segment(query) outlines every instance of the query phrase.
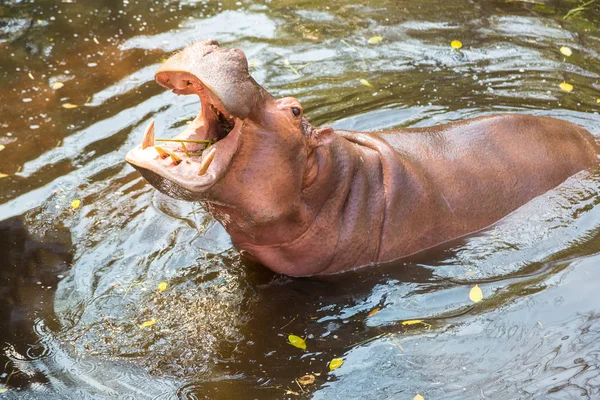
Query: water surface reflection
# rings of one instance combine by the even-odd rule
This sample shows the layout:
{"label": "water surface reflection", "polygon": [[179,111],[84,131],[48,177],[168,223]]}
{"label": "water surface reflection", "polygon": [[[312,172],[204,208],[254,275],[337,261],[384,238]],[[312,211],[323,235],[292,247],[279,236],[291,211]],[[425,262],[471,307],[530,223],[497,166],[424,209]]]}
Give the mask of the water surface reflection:
{"label": "water surface reflection", "polygon": [[[124,154],[140,141],[147,121],[155,117],[162,136],[173,135],[197,113],[198,101],[169,94],[153,82],[153,72],[170,53],[198,39],[217,38],[224,47],[241,47],[251,62],[252,76],[275,96],[297,96],[311,121],[344,129],[373,130],[401,126],[425,126],[500,112],[528,112],[571,120],[600,135],[599,103],[600,91],[600,5],[595,3],[574,18],[562,19],[572,4],[555,1],[371,2],[367,5],[308,1],[174,1],[138,3],[134,1],[60,2],[37,0],[0,6],[1,145],[0,172],[10,176],[0,180],[0,343],[0,397],[25,399],[170,398],[282,398],[351,399],[412,398],[419,392],[426,398],[595,398],[600,396],[596,344],[600,338],[596,263],[600,255],[599,174],[593,171],[581,173],[488,229],[396,263],[321,279],[290,279],[239,258],[224,230],[197,206],[168,199],[155,192],[124,161]],[[306,353],[285,343],[289,333],[308,338]],[[467,296],[474,283],[481,287],[486,301],[474,305]],[[315,384],[303,387],[294,380],[305,374],[315,374]],[[327,363],[334,357],[344,357],[342,368],[328,373]],[[575,86],[572,93],[562,92],[557,85],[564,80]],[[452,38],[464,42],[461,52],[448,46]],[[375,34],[385,38],[379,45],[366,43]],[[569,46],[574,54],[566,58],[557,49]],[[402,325],[406,320],[423,320],[426,324]],[[164,292],[156,290],[161,281],[169,284]],[[82,200],[79,209],[70,207],[74,199]],[[360,84],[366,78],[374,87]]]}

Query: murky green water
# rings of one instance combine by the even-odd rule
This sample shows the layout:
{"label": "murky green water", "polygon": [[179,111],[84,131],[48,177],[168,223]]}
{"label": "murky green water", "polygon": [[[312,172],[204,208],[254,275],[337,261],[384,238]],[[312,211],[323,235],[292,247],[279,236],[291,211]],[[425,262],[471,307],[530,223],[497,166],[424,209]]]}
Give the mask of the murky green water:
{"label": "murky green water", "polygon": [[[347,129],[372,130],[400,126],[426,126],[498,112],[527,112],[572,120],[600,136],[600,2],[567,20],[562,17],[578,3],[567,1],[372,1],[366,4],[304,1],[48,1],[4,1],[0,11],[0,172],[9,175],[0,180],[0,399],[261,399],[300,398],[331,399],[412,399],[418,392],[427,399],[561,399],[600,398],[600,174],[584,172],[521,208],[490,229],[400,262],[325,279],[290,279],[239,258],[223,229],[194,205],[165,198],[150,187],[124,161],[125,152],[140,142],[144,127],[152,116],[164,136],[173,135],[197,113],[197,100],[171,95],[153,82],[153,72],[172,52],[200,39],[217,38],[223,47],[239,47],[247,54],[254,78],[274,95],[299,97],[311,122]],[[285,343],[288,333],[306,337],[306,353]],[[485,300],[474,305],[468,298],[474,284],[481,286]],[[294,380],[306,374],[314,374],[316,383],[302,387]],[[329,373],[327,363],[338,356],[345,360],[341,368]],[[570,94],[558,89],[563,80],[575,86]],[[454,38],[465,44],[459,52],[448,46]],[[561,46],[569,46],[574,54],[567,58],[558,51]],[[383,36],[381,44],[367,44],[371,36]],[[426,324],[402,325],[405,320],[423,320]],[[156,290],[162,281],[169,283],[166,292]],[[79,198],[81,207],[70,207]]]}

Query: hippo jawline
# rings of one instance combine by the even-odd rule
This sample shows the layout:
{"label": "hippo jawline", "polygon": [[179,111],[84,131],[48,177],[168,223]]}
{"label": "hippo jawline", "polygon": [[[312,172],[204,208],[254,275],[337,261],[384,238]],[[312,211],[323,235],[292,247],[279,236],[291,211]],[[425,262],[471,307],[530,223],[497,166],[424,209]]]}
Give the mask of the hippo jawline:
{"label": "hippo jawline", "polygon": [[190,76],[185,94],[195,94],[199,96],[201,104],[200,112],[182,133],[170,139],[154,139],[154,120],[151,120],[147,127],[141,144],[128,152],[125,160],[139,171],[145,179],[161,192],[173,197],[190,201],[202,199],[204,192],[218,181],[225,173],[237,149],[243,123],[243,119],[230,114],[213,94],[195,76]]}

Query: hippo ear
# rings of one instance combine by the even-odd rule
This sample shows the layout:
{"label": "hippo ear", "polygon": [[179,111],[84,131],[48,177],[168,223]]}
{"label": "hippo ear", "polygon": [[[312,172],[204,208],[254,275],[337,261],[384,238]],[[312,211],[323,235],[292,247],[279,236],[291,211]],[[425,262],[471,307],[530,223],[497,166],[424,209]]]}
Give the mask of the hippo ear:
{"label": "hippo ear", "polygon": [[333,128],[326,126],[327,127],[318,128],[314,129],[311,139],[311,143],[314,148],[326,145],[333,139],[334,133]]}

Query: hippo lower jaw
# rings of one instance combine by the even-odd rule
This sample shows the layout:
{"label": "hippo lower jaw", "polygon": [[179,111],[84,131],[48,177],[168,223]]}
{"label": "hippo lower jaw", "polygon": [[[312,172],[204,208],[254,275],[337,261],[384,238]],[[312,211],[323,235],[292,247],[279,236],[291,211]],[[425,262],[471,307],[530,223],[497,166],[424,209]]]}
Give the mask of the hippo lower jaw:
{"label": "hippo lower jaw", "polygon": [[[164,193],[173,197],[190,201],[205,199],[207,190],[215,184],[226,172],[238,148],[243,120],[228,113],[218,99],[194,76],[181,76],[185,81],[185,90],[179,90],[175,87],[172,91],[179,94],[197,94],[201,102],[201,109],[198,115],[182,133],[170,139],[156,139],[154,135],[154,120],[150,121],[140,145],[128,152],[125,160],[136,168],[150,183]],[[172,83],[165,81],[165,86]]]}

